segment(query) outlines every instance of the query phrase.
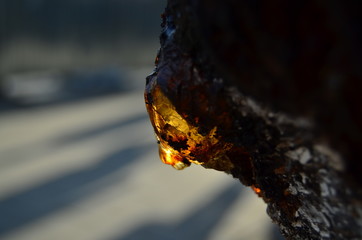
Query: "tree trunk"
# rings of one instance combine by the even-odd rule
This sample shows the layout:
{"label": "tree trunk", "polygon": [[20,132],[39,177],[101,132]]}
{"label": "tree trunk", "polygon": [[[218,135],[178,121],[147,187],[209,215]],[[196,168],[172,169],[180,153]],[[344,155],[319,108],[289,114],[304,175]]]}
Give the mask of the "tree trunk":
{"label": "tree trunk", "polygon": [[226,172],[252,188],[268,205],[267,213],[280,227],[282,233],[288,239],[362,239],[361,157],[362,109],[359,105],[362,99],[362,52],[361,15],[356,3],[340,1],[311,1],[292,2],[284,0],[273,1],[199,0],[169,0],[163,19],[160,50],[156,60],[156,71],[147,78],[145,96],[147,108],[159,142],[161,159],[179,170],[193,163]]}

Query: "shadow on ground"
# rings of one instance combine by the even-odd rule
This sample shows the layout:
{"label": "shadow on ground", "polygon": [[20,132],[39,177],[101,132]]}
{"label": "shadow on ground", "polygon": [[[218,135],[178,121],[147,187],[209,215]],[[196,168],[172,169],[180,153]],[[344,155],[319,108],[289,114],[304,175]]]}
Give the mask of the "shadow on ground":
{"label": "shadow on ground", "polygon": [[148,223],[135,229],[124,236],[120,236],[111,240],[133,240],[137,239],[160,240],[173,240],[196,239],[200,240],[204,239],[208,239],[208,237],[212,232],[213,228],[219,224],[223,217],[227,212],[228,208],[233,205],[234,202],[239,199],[238,197],[242,192],[239,185],[231,185],[217,195],[216,197],[205,202],[204,206],[193,212],[190,215],[178,222],[172,223]]}
{"label": "shadow on ground", "polygon": [[[142,159],[141,156],[152,150],[155,145],[147,145],[145,146],[133,146],[110,154],[92,166],[65,175],[54,179],[30,189],[24,191],[0,200],[0,211],[1,215],[0,222],[0,236],[12,231],[29,223],[63,209],[70,205],[85,199],[102,190],[102,186],[93,187],[93,183],[119,170],[137,162]],[[122,172],[119,182],[127,177],[128,172]]]}

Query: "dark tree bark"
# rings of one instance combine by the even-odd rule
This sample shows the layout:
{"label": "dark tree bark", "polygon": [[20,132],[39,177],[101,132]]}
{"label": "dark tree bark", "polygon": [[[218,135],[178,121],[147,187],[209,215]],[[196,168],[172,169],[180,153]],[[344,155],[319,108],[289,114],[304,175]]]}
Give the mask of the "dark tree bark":
{"label": "dark tree bark", "polygon": [[160,154],[163,161],[179,169],[194,163],[225,172],[240,180],[244,185],[251,186],[268,205],[268,214],[280,227],[282,233],[288,239],[362,239],[361,157],[362,109],[360,105],[362,98],[362,49],[361,12],[357,6],[358,1],[267,1],[169,0],[163,19],[160,51],[156,60],[156,71],[147,78],[145,97],[147,106],[160,146]]}

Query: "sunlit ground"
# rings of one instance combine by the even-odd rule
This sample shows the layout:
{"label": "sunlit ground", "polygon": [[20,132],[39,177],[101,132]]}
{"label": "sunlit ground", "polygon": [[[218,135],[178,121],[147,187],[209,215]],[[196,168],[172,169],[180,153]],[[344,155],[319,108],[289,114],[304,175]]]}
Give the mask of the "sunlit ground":
{"label": "sunlit ground", "polygon": [[181,239],[271,239],[272,231],[269,218],[265,215],[265,205],[257,196],[228,175],[194,165],[182,171],[177,171],[166,165],[162,164],[157,155],[157,145],[145,110],[142,89],[79,101],[9,110],[0,116],[0,133],[2,137],[0,147],[0,239]]}

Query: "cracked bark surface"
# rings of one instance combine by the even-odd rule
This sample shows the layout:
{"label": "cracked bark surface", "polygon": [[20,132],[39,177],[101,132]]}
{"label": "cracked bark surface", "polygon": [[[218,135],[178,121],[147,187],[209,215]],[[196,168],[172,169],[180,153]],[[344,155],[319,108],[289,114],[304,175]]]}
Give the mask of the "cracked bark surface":
{"label": "cracked bark surface", "polygon": [[361,156],[362,110],[360,106],[362,86],[362,50],[358,45],[362,37],[359,31],[361,20],[357,6],[354,2],[330,1],[305,1],[296,4],[285,1],[265,1],[169,0],[163,18],[160,50],[157,57],[155,72],[147,78],[145,95],[146,105],[160,145],[160,154],[163,161],[180,169],[194,163],[230,174],[246,185],[253,187],[268,205],[267,212],[287,239],[362,239]]}

